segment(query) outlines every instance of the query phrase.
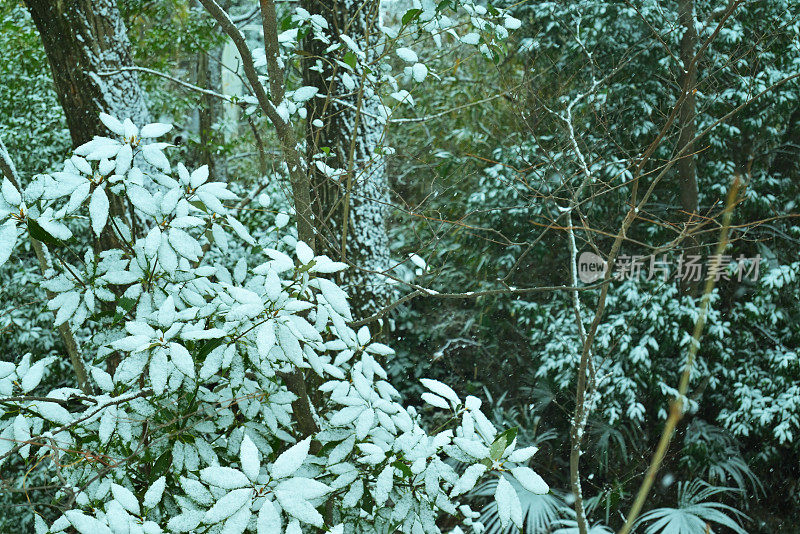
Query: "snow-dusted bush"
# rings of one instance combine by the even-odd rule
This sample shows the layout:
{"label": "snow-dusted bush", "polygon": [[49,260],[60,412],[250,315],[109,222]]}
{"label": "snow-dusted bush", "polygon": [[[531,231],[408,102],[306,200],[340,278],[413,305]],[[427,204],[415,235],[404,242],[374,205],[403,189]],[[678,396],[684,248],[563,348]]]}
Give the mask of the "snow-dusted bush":
{"label": "snow-dusted bush", "polygon": [[[480,411],[481,400],[470,396],[463,401],[447,384],[425,379],[423,401],[450,413],[451,427],[427,434],[414,410],[403,407],[380,362],[393,350],[374,341],[366,326],[354,331],[346,294],[325,276],[345,268],[289,235],[273,243],[255,239],[227,204],[237,198],[224,183],[212,181],[205,166],[191,172],[180,163],[173,167],[163,152],[168,144],[142,141],[164,135],[172,127],[162,124],[135,125],[103,114],[102,119],[115,138],[98,138],[78,148],[59,173],[35,176],[23,191],[4,178],[0,200],[0,264],[6,262],[19,242],[31,238],[45,243],[45,281],[56,323],[79,333],[80,355],[90,380],[84,387],[42,391],[43,378],[53,366],[54,358],[6,355],[0,365],[0,399],[9,415],[0,421],[0,465],[18,454],[29,466],[18,474],[21,487],[29,469],[43,470],[57,489],[54,505],[64,513],[49,525],[37,514],[36,533],[65,531],[72,527],[82,534],[179,532],[274,533],[321,529],[333,532],[438,532],[437,517],[442,513],[460,517],[461,526],[481,530],[477,514],[457,500],[483,476],[499,476],[495,494],[500,522],[522,526],[520,501],[504,473],[530,492],[547,493],[548,485],[525,464],[537,449],[517,447],[514,430],[499,432]],[[96,244],[81,251],[72,232],[87,218]],[[245,243],[250,255],[225,254],[232,239]],[[461,475],[449,459],[467,465]]]}

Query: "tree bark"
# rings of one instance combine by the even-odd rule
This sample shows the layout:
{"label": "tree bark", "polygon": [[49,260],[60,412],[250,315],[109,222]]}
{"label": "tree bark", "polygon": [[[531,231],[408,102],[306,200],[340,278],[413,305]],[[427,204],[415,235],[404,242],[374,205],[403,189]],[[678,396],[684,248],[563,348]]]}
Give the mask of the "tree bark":
{"label": "tree bark", "polygon": [[[126,28],[115,0],[25,0],[41,39],[51,68],[56,92],[64,112],[74,147],[80,146],[98,136],[106,136],[110,133],[99,119],[99,113],[104,112],[121,120],[128,119],[140,127],[151,121],[145,98],[135,70],[119,70],[133,65],[131,47]],[[121,242],[108,224],[94,244],[96,252],[118,248]],[[125,201],[120,196],[110,195],[110,214],[114,217],[127,218]],[[107,371],[112,375],[119,361],[119,355],[113,354],[106,359]],[[114,309],[115,303],[102,303],[106,312]],[[78,380],[82,387],[87,380],[76,371]]]}
{"label": "tree bark", "polygon": [[126,29],[115,0],[25,0],[42,40],[51,68],[57,94],[64,111],[74,146],[78,146],[90,140],[96,135],[107,135],[107,131],[97,116],[102,111],[122,119],[129,118],[138,126],[149,122],[149,115],[145,99],[135,72],[125,71],[109,76],[100,76],[105,71],[115,71],[121,67],[133,66],[131,48]]}
{"label": "tree bark", "polygon": [[[201,104],[198,110],[198,122],[200,143],[199,152],[199,159],[201,163],[207,165],[211,174],[216,176],[213,154],[212,155],[213,129],[216,102],[208,95],[201,96]],[[197,74],[196,78],[198,86],[208,89],[214,89],[211,85],[211,75],[209,61],[209,55],[212,51],[203,51],[201,50],[198,55],[197,66]]]}
{"label": "tree bark", "polygon": [[782,177],[793,178],[797,181],[800,176],[800,108],[795,108],[789,119],[780,145],[770,166],[770,174],[782,176]]}
{"label": "tree bark", "polygon": [[[328,45],[308,35],[303,46],[308,55],[303,68],[304,85],[316,87],[325,98],[315,98],[307,103],[308,113],[306,135],[307,161],[327,147],[330,156],[323,160],[328,166],[346,171],[334,180],[327,176],[311,163],[308,170],[313,192],[312,198],[320,253],[325,253],[337,259],[344,259],[363,270],[352,268],[344,273],[342,283],[350,295],[355,319],[371,316],[385,305],[391,296],[391,289],[382,277],[375,273],[387,270],[390,265],[386,223],[389,189],[385,164],[378,150],[383,138],[384,126],[376,117],[380,116],[380,101],[374,93],[370,77],[358,65],[355,72],[347,73],[355,81],[355,87],[349,90],[343,82],[344,69],[332,63],[325,51]],[[377,34],[380,1],[355,2],[350,0],[331,2],[320,0],[302,0],[302,6],[312,14],[320,14],[328,21],[331,43],[341,42],[339,35],[346,34],[362,45],[363,51],[370,48],[363,44],[372,41]],[[320,128],[312,123],[318,119],[324,123]]]}
{"label": "tree bark", "polygon": [[[697,134],[696,117],[696,103],[695,92],[697,84],[697,68],[694,59],[697,47],[698,37],[695,25],[695,9],[694,0],[680,0],[678,7],[679,22],[684,32],[680,42],[681,75],[680,80],[682,90],[686,91],[685,99],[680,108],[678,117],[680,129],[680,133],[676,152],[686,149],[677,164],[679,183],[679,194],[683,220],[689,233],[694,225],[698,209],[698,200],[699,192],[694,143],[693,141]],[[701,243],[694,235],[686,238],[683,255],[695,255],[700,254]],[[699,282],[687,282],[681,281],[682,289],[689,294],[695,294],[699,287]]]}
{"label": "tree bark", "polygon": [[679,5],[679,19],[684,32],[680,42],[680,56],[682,64],[681,85],[688,92],[679,113],[680,135],[678,143],[678,150],[689,147],[677,164],[680,183],[680,199],[682,209],[688,214],[696,213],[698,206],[698,188],[696,172],[696,163],[694,155],[693,140],[697,133],[696,124],[696,101],[694,93],[697,83],[697,70],[692,61],[695,54],[698,38],[695,26],[694,0],[680,0]]}

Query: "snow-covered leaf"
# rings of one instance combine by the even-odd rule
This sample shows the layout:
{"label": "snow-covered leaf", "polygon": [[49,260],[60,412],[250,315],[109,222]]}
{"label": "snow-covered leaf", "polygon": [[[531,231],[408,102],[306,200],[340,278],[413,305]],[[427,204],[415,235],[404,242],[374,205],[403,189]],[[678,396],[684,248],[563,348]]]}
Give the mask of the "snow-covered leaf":
{"label": "snow-covered leaf", "polygon": [[[117,427],[117,410],[115,406],[109,406],[103,411],[98,429],[98,435],[101,444],[107,444],[111,438],[112,434]],[[127,508],[126,503],[122,503]]]}
{"label": "snow-covered leaf", "polygon": [[170,354],[172,362],[182,373],[190,378],[195,378],[195,371],[194,362],[188,350],[184,346],[179,343],[170,343]]}
{"label": "snow-covered leaf", "polygon": [[352,319],[349,305],[347,301],[347,294],[334,283],[327,279],[320,278],[315,281],[326,301],[336,313],[348,320]]}
{"label": "snow-covered leaf", "polygon": [[244,506],[250,506],[253,490],[249,488],[233,489],[221,498],[206,512],[204,521],[211,524],[219,523],[236,513]]}
{"label": "snow-covered leaf", "polygon": [[301,498],[308,500],[315,500],[331,492],[331,488],[325,484],[313,479],[301,477],[295,477],[283,480],[276,486],[276,490],[288,491],[294,493]]}
{"label": "snow-covered leaf", "polygon": [[245,435],[240,448],[240,459],[243,473],[252,481],[255,481],[258,477],[260,470],[260,454],[258,449],[249,436]]}
{"label": "snow-covered leaf", "polygon": [[116,175],[123,176],[130,170],[133,160],[133,151],[130,145],[126,144],[118,150],[115,160],[115,168],[114,172]]}
{"label": "snow-covered leaf", "polygon": [[38,386],[42,379],[44,371],[48,362],[48,359],[42,359],[31,365],[26,373],[22,376],[20,384],[23,392],[27,393],[29,392]]}
{"label": "snow-covered leaf", "polygon": [[166,485],[166,476],[161,476],[155,481],[145,493],[143,499],[142,503],[144,507],[149,509],[155,507],[161,501]]}
{"label": "snow-covered leaf", "polygon": [[18,231],[15,223],[12,219],[0,226],[0,266],[6,263],[10,256],[16,243],[18,236]]}
{"label": "snow-covered leaf", "polygon": [[109,213],[109,201],[105,192],[104,186],[96,188],[92,194],[89,204],[89,211],[92,228],[96,236],[101,236],[100,235],[106,224]]}
{"label": "snow-covered leaf", "polygon": [[324,522],[322,515],[306,500],[301,498],[296,494],[292,492],[282,491],[276,491],[275,495],[279,503],[285,512],[302,522],[321,528]]}
{"label": "snow-covered leaf", "polygon": [[314,97],[318,93],[318,88],[313,86],[302,86],[293,92],[292,99],[297,102],[304,102]]}
{"label": "snow-covered leaf", "polygon": [[483,459],[488,457],[490,452],[488,447],[477,441],[470,439],[460,437],[456,437],[454,441],[457,446],[466,453],[477,459]]}
{"label": "snow-covered leaf", "polygon": [[415,63],[418,61],[418,57],[416,53],[412,50],[408,48],[403,47],[396,49],[396,53],[399,58],[408,63]]}
{"label": "snow-covered leaf", "polygon": [[511,469],[511,472],[515,479],[527,490],[535,494],[547,494],[549,491],[549,487],[545,481],[538,474],[528,467],[520,466]]}
{"label": "snow-covered leaf", "polygon": [[256,243],[254,238],[250,234],[243,224],[231,216],[229,214],[226,218],[227,221],[233,229],[236,234],[243,240],[247,243],[251,245],[255,245]]}
{"label": "snow-covered leaf", "polygon": [[125,509],[132,514],[137,515],[140,513],[140,508],[138,500],[132,492],[127,488],[115,483],[111,483],[111,489],[114,499]]}
{"label": "snow-covered leaf", "polygon": [[81,296],[76,290],[62,295],[63,299],[61,300],[61,304],[55,318],[55,325],[58,326],[70,319],[74,314],[80,304]]}
{"label": "snow-covered leaf", "polygon": [[314,255],[313,251],[307,244],[302,241],[298,241],[296,245],[296,253],[299,260],[303,265],[310,263],[314,259]]}
{"label": "snow-covered leaf", "polygon": [[135,184],[128,184],[126,191],[128,197],[135,208],[148,215],[155,216],[158,212],[158,207],[152,196],[147,190],[140,186]]}
{"label": "snow-covered leaf", "polygon": [[521,27],[521,21],[507,14],[504,20],[504,27],[510,30],[515,30]]}
{"label": "snow-covered leaf", "polygon": [[2,184],[2,194],[5,200],[9,205],[14,206],[18,206],[22,202],[22,198],[20,193],[7,177],[4,177]]}
{"label": "snow-covered leaf", "polygon": [[125,136],[125,129],[122,123],[116,118],[108,114],[104,113],[100,113],[99,116],[100,121],[113,133],[120,136]]}
{"label": "snow-covered leaf", "polygon": [[522,515],[521,504],[512,484],[501,475],[498,480],[497,487],[495,493],[495,498],[497,505],[498,516],[503,528],[507,527],[509,520],[518,528],[522,528]]}
{"label": "snow-covered leaf", "polygon": [[113,534],[111,530],[104,524],[96,518],[86,515],[76,510],[71,510],[64,513],[72,526],[77,530],[79,534]]}
{"label": "snow-covered leaf", "polygon": [[146,125],[142,127],[140,133],[140,137],[145,138],[157,138],[162,136],[167,133],[173,129],[173,125],[169,124],[159,123],[152,123]]}
{"label": "snow-covered leaf", "polygon": [[382,507],[387,500],[392,489],[393,481],[394,466],[388,464],[377,477],[374,496],[377,505]]}
{"label": "snow-covered leaf", "polygon": [[510,462],[519,463],[527,462],[538,450],[538,448],[534,446],[530,447],[515,450],[509,455],[508,459]]}
{"label": "snow-covered leaf", "polygon": [[203,165],[191,173],[189,182],[191,187],[196,189],[202,185],[206,182],[209,176],[209,169],[208,165]]}
{"label": "snow-covered leaf", "polygon": [[275,461],[270,470],[271,476],[276,479],[285,478],[295,473],[305,460],[308,454],[311,440],[310,437],[297,443],[282,453]]}
{"label": "snow-covered leaf", "polygon": [[168,160],[158,145],[152,144],[150,145],[145,145],[142,150],[142,154],[145,160],[152,165],[163,172],[169,173],[171,167]]}
{"label": "snow-covered leaf", "polygon": [[259,511],[257,522],[257,534],[282,534],[282,523],[281,518],[272,501],[265,501]]}
{"label": "snow-covered leaf", "polygon": [[480,477],[488,468],[483,464],[473,464],[468,467],[454,485],[451,491],[451,497],[457,496],[472,490]]}
{"label": "snow-covered leaf", "polygon": [[455,391],[447,385],[439,381],[427,378],[423,378],[419,380],[425,387],[434,393],[450,401],[456,405],[460,405],[461,401]]}
{"label": "snow-covered leaf", "polygon": [[421,83],[426,79],[428,72],[426,65],[422,63],[415,63],[412,67],[412,76],[416,82]]}
{"label": "snow-covered leaf", "polygon": [[210,466],[200,471],[200,479],[210,484],[225,489],[231,489],[242,488],[251,484],[249,480],[241,471],[229,467],[219,466]]}
{"label": "snow-covered leaf", "polygon": [[427,392],[421,394],[422,400],[431,405],[440,408],[447,410],[451,408],[447,401],[441,397],[437,395]]}

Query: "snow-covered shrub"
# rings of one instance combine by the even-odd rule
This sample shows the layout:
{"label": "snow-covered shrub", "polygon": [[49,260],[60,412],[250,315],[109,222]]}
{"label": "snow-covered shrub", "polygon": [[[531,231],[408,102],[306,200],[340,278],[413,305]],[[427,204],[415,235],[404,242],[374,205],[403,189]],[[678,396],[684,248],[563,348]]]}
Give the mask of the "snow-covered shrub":
{"label": "snow-covered shrub", "polygon": [[[67,531],[71,526],[82,534],[182,532],[273,533],[321,529],[337,532],[438,532],[437,517],[443,513],[459,516],[462,526],[481,530],[478,515],[458,500],[484,476],[499,476],[495,493],[499,521],[521,527],[521,505],[508,475],[529,492],[548,493],[548,485],[526,465],[536,447],[518,448],[514,430],[498,432],[481,411],[481,401],[472,395],[463,400],[445,383],[424,379],[424,401],[450,414],[450,426],[428,435],[415,411],[403,407],[380,362],[394,351],[373,339],[366,326],[354,331],[346,294],[325,276],[345,268],[288,234],[281,239],[255,238],[235,217],[237,209],[225,204],[237,199],[224,183],[211,181],[206,166],[191,172],[181,164],[171,165],[164,152],[168,145],[154,141],[172,128],[159,123],[142,126],[101,115],[113,138],[98,137],[77,149],[60,172],[35,176],[22,191],[6,177],[0,197],[0,265],[8,260],[17,245],[29,238],[44,242],[48,267],[42,286],[53,294],[48,303],[57,327],[65,323],[80,341],[80,355],[90,380],[83,390],[68,386],[42,392],[43,377],[56,368],[56,356],[0,361],[0,396],[8,415],[0,421],[0,465],[18,456],[27,462],[19,486],[31,470],[44,471],[48,482],[57,486],[54,506],[63,513],[50,524],[37,514],[36,533]],[[97,244],[78,251],[71,227],[87,217]],[[234,240],[245,243],[247,255],[225,254]],[[462,475],[455,471],[447,459],[467,464]]]}

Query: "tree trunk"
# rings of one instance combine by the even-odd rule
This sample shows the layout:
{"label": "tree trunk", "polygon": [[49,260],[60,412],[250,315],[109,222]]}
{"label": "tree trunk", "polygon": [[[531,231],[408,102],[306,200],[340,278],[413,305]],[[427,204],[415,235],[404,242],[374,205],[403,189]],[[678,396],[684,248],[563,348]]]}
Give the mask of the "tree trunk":
{"label": "tree trunk", "polygon": [[679,19],[684,31],[680,44],[680,56],[683,69],[681,77],[681,85],[686,90],[687,94],[679,113],[679,122],[681,129],[678,144],[679,150],[689,146],[677,165],[679,174],[681,208],[689,214],[696,213],[698,206],[698,186],[697,182],[693,140],[696,135],[696,101],[694,93],[697,83],[697,66],[691,63],[695,53],[698,37],[695,27],[694,0],[681,0],[679,4]]}
{"label": "tree trunk", "polygon": [[122,119],[129,118],[139,126],[150,121],[145,99],[135,72],[126,71],[106,76],[100,74],[132,66],[131,49],[126,30],[115,0],[24,0],[39,31],[51,68],[57,94],[64,111],[74,146],[78,146],[90,140],[96,135],[107,135],[107,131],[97,117],[101,111]]}
{"label": "tree trunk", "polygon": [[[343,258],[363,270],[351,268],[343,276],[343,283],[350,296],[355,318],[368,317],[384,306],[392,294],[383,276],[377,275],[390,267],[386,221],[389,191],[385,162],[378,151],[384,132],[384,126],[376,117],[380,116],[380,101],[373,91],[370,75],[364,73],[359,65],[356,72],[349,74],[356,86],[350,90],[343,82],[343,68],[321,59],[329,45],[313,39],[309,34],[303,46],[309,57],[304,64],[304,85],[318,87],[319,93],[329,98],[315,98],[308,102],[306,139],[319,253],[325,253],[337,259]],[[302,6],[311,13],[324,16],[330,25],[329,33],[332,43],[341,42],[339,36],[344,33],[360,44],[363,50],[369,49],[363,44],[372,41],[377,34],[380,5],[379,0],[370,0],[363,5],[349,0],[333,2],[318,0],[303,0]],[[323,151],[324,146],[330,151],[330,157],[323,160],[329,167],[342,170],[342,174],[331,180],[314,165],[312,156]],[[317,118],[324,124],[318,128],[313,123]]]}
{"label": "tree trunk", "polygon": [[780,145],[770,166],[770,174],[784,177],[793,178],[797,181],[800,174],[800,108],[796,108],[792,113],[789,119]]}
{"label": "tree trunk", "polygon": [[[204,94],[201,98],[201,104],[198,110],[198,123],[200,143],[199,152],[199,162],[208,166],[211,175],[216,175],[213,154],[212,155],[213,132],[213,127],[215,111],[215,103],[210,96]],[[201,50],[198,55],[197,66],[197,74],[196,78],[198,86],[208,89],[214,89],[211,85],[211,76],[209,60],[209,54],[213,51],[207,51]]]}
{"label": "tree trunk", "polygon": [[[140,127],[150,121],[146,102],[136,72],[118,70],[133,66],[131,48],[125,26],[115,0],[25,0],[38,31],[51,67],[56,92],[64,112],[74,147],[80,146],[98,136],[109,135],[108,130],[99,119],[99,113],[104,112],[121,120],[128,118]],[[120,247],[119,238],[108,224],[94,244],[96,252]],[[115,217],[127,217],[125,200],[117,195],[110,195],[110,214]],[[107,371],[112,375],[119,361],[119,354],[111,354],[106,359]],[[103,303],[104,310],[110,312],[115,308],[115,303]]]}
{"label": "tree trunk", "polygon": [[[679,111],[680,134],[677,147],[678,151],[685,149],[677,164],[682,215],[688,231],[692,231],[698,209],[698,188],[694,141],[697,134],[696,119],[696,104],[695,91],[697,84],[697,67],[694,58],[696,52],[698,37],[695,26],[695,11],[694,0],[679,0],[679,21],[684,31],[680,44],[681,74],[680,78],[682,90],[687,93]],[[699,255],[701,244],[697,237],[689,235],[682,251],[684,255]],[[696,281],[682,281],[682,287],[688,294],[695,294],[700,284]]]}

